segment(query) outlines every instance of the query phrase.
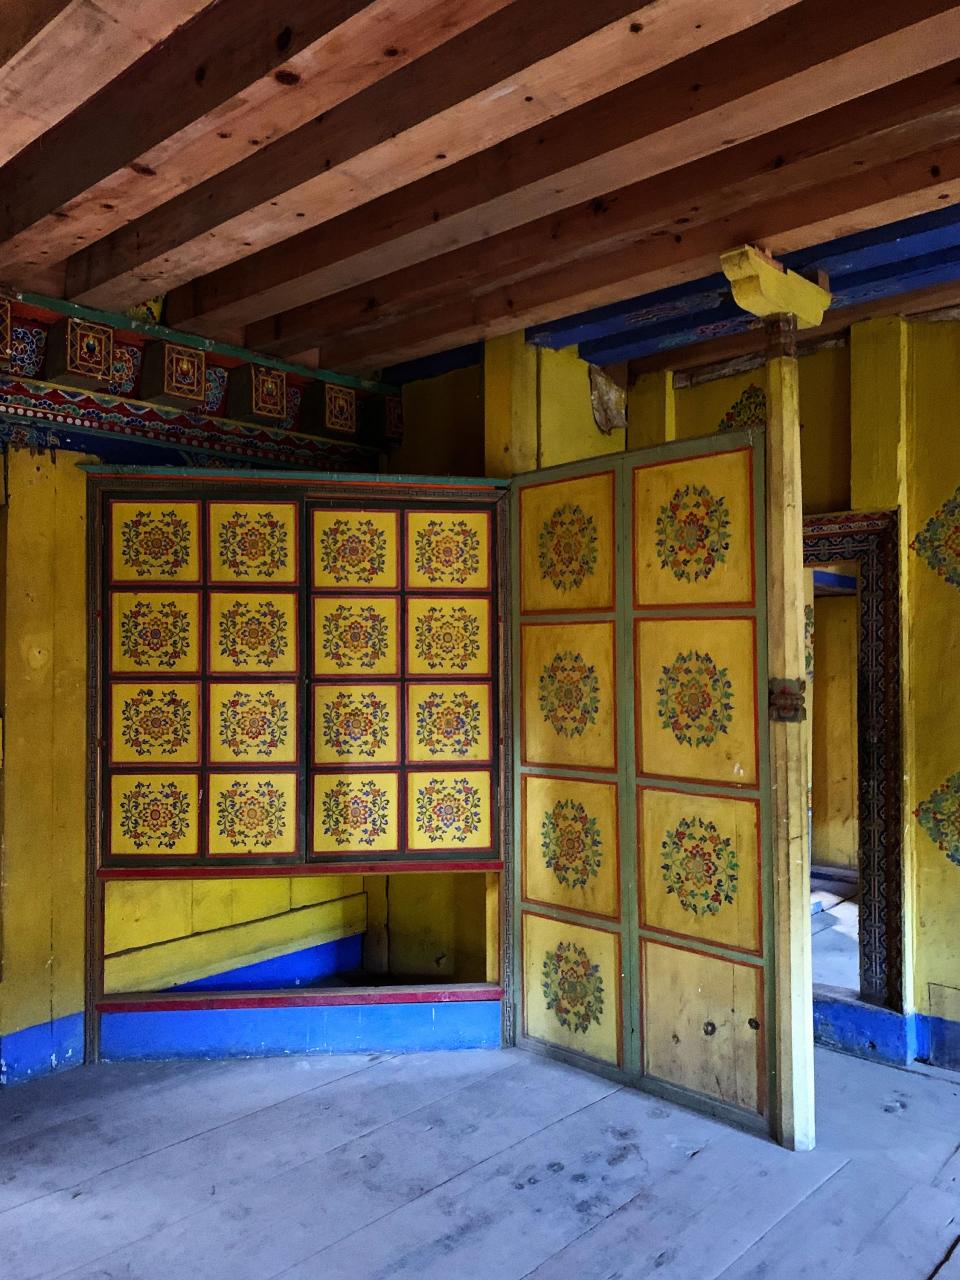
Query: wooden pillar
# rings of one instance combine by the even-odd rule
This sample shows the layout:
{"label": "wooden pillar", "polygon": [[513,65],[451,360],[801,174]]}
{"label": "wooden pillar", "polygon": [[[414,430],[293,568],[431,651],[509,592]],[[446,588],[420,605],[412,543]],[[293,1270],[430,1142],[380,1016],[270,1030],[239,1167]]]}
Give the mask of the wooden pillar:
{"label": "wooden pillar", "polygon": [[654,446],[676,439],[676,412],[672,370],[659,370],[639,375],[628,389],[627,398],[627,417],[626,448],[628,452]]}
{"label": "wooden pillar", "polygon": [[[804,723],[773,720],[770,725],[770,759],[772,802],[774,883],[774,959],[777,1009],[775,1123],[779,1142],[792,1149],[807,1150],[815,1144],[811,929],[810,924],[810,863],[807,816],[808,760]],[[767,575],[767,643],[769,676],[798,682],[804,680],[804,581],[798,373],[794,345],[794,317],[776,316],[769,322],[770,352],[767,366],[768,422],[766,452]]]}
{"label": "wooden pillar", "polygon": [[524,333],[520,332],[486,340],[484,352],[484,439],[485,475],[492,477],[509,477],[537,469],[539,462],[538,350],[524,342]]}

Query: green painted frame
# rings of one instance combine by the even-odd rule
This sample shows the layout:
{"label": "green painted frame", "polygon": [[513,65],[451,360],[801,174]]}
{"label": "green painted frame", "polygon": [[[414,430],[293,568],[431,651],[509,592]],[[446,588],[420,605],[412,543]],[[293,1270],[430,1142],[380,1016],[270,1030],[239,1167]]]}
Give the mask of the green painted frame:
{"label": "green painted frame", "polygon": [[[512,617],[514,755],[513,869],[509,927],[513,957],[509,985],[505,985],[506,1023],[519,1045],[714,1115],[738,1126],[762,1132],[773,1129],[776,1093],[774,1086],[777,1009],[775,995],[773,894],[767,664],[764,431],[750,429],[672,442],[625,454],[611,454],[515,477],[512,484],[510,557],[515,604]],[[631,481],[633,467],[737,450],[752,449],[755,595],[752,607],[724,607],[724,616],[754,619],[756,627],[756,682],[758,753],[758,786],[736,787],[655,780],[657,787],[693,794],[731,796],[758,801],[760,814],[762,931],[760,956],[697,940],[689,944],[692,951],[751,965],[762,972],[765,1019],[761,1081],[767,1106],[762,1116],[644,1074],[640,1019],[640,939],[664,942],[664,935],[639,925],[637,888],[636,775],[634,763],[633,630],[635,619],[664,617],[663,609],[634,609],[633,593]],[[591,922],[620,936],[622,967],[622,1066],[618,1068],[522,1034],[521,952],[522,882],[520,863],[522,845],[520,790],[523,775],[565,776],[564,767],[522,766],[519,737],[521,719],[519,653],[522,616],[519,592],[520,556],[519,496],[526,486],[582,477],[613,469],[615,477],[615,624],[618,701],[617,727],[620,858],[620,920]],[[535,911],[552,919],[578,923],[577,916],[560,908],[530,904]],[[671,608],[670,615],[694,618],[715,616],[716,608]],[[611,781],[611,774],[577,769],[577,780]],[[529,614],[537,622],[567,622],[570,614]],[[577,612],[576,622],[609,620],[609,613]]]}

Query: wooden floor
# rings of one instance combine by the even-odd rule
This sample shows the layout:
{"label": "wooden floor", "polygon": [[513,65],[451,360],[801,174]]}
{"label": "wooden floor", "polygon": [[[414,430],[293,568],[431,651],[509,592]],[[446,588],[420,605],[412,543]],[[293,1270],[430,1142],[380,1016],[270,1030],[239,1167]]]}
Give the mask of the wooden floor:
{"label": "wooden floor", "polygon": [[517,1051],[480,1051],[395,1057],[366,1056],[87,1068],[0,1093],[0,1276],[7,1280],[62,1276],[95,1280],[388,1280],[619,1280],[649,1276],[670,1280],[866,1277],[870,1280],[958,1280],[960,1272],[960,1078],[890,1069],[818,1051],[819,1147],[797,1156],[676,1107]]}

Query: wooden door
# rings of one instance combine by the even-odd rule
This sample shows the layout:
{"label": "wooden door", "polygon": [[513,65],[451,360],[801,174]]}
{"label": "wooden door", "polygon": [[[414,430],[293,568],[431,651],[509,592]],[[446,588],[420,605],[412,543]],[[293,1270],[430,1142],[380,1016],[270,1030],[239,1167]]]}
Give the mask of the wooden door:
{"label": "wooden door", "polygon": [[749,433],[732,433],[529,475],[515,480],[515,661],[517,864],[514,922],[518,1041],[760,1128],[770,1125],[769,1078],[774,1040],[765,629],[762,440]]}

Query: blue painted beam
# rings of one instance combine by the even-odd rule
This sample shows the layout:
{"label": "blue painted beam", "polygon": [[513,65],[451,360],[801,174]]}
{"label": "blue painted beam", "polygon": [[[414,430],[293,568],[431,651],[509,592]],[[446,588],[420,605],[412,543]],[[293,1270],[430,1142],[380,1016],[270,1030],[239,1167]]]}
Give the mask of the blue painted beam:
{"label": "blue painted beam", "polygon": [[815,569],[813,573],[814,594],[846,595],[856,595],[858,586],[857,576]]}
{"label": "blue painted beam", "polygon": [[397,387],[401,387],[410,382],[439,376],[445,373],[481,364],[483,360],[484,352],[483,342],[478,342],[400,363],[383,371],[384,380]]}

